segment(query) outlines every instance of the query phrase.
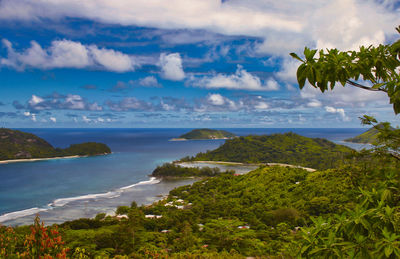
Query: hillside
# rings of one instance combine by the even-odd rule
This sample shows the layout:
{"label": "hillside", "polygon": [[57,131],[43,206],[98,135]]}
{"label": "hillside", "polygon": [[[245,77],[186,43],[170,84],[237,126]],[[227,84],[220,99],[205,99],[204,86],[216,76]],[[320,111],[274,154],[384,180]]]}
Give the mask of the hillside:
{"label": "hillside", "polygon": [[79,144],[75,144],[65,149],[55,148],[45,140],[33,134],[11,129],[1,128],[0,131],[0,160],[26,159],[33,158],[46,158],[79,155],[93,155],[111,153],[110,149],[106,144],[90,142]]}
{"label": "hillside", "polygon": [[[348,142],[356,143],[369,144],[374,143],[377,139],[379,132],[376,128],[373,127],[371,128],[365,132],[355,137],[346,139],[343,141]],[[383,125],[382,124],[378,124],[377,127],[383,127]],[[392,129],[395,129],[391,127],[389,127]]]}
{"label": "hillside", "polygon": [[[347,174],[337,169],[311,173],[301,169],[274,167],[265,167],[241,176],[235,176],[231,174],[220,174],[215,177],[173,190],[167,198],[150,206],[137,207],[135,203],[132,207],[123,206],[117,209],[117,213],[128,215],[128,219],[119,221],[114,218],[99,214],[95,219],[80,219],[62,224],[60,228],[67,246],[73,251],[76,247],[84,247],[89,256],[111,257],[120,254],[127,254],[135,258],[154,258],[161,254],[158,258],[243,258],[247,256],[256,256],[279,255],[293,236],[291,230],[309,223],[309,216],[316,216],[346,210],[356,198],[356,188],[350,182]],[[199,253],[203,256],[193,256]]]}
{"label": "hillside", "polygon": [[235,135],[234,134],[223,130],[205,129],[196,129],[180,136],[179,135],[179,139],[187,139],[185,140],[195,139],[199,140],[200,139],[227,139],[235,137]]}
{"label": "hillside", "polygon": [[250,163],[284,163],[319,169],[324,169],[331,168],[342,161],[344,157],[354,151],[350,148],[336,144],[325,139],[317,138],[310,138],[298,135],[294,133],[288,133],[284,134],[278,134],[258,136],[250,136],[235,138],[227,141],[220,147],[214,150],[204,153],[200,153],[193,157],[189,158],[184,158],[183,161],[189,160],[192,161],[224,161]]}

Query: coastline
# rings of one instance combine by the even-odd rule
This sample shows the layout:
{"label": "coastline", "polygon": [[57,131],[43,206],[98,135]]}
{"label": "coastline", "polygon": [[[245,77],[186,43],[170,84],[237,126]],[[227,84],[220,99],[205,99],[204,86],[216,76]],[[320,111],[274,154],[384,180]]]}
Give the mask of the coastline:
{"label": "coastline", "polygon": [[103,192],[55,199],[45,206],[29,208],[10,212],[0,215],[0,223],[9,226],[18,226],[31,224],[36,214],[40,214],[41,219],[45,222],[45,225],[60,224],[66,221],[74,220],[80,218],[93,218],[99,213],[105,213],[113,216],[118,206],[128,206],[133,200],[142,205],[149,205],[165,198],[172,189],[184,185],[191,184],[197,180],[192,178],[180,179],[163,179],[151,177],[150,178],[130,185]]}
{"label": "coastline", "polygon": [[103,153],[105,154],[88,155],[81,155],[66,156],[58,157],[42,158],[38,158],[20,159],[4,160],[0,160],[0,165],[3,164],[15,163],[24,162],[30,162],[43,161],[60,159],[64,159],[81,158],[93,156],[97,156],[110,154],[112,153]]}

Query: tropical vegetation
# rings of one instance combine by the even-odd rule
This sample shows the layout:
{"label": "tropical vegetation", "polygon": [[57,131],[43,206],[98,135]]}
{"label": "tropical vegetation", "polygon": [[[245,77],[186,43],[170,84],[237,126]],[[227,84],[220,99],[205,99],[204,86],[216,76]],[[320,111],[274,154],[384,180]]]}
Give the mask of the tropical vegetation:
{"label": "tropical vegetation", "polygon": [[110,148],[105,144],[93,142],[89,142],[78,144],[73,144],[64,149],[59,148],[55,148],[49,143],[43,139],[33,134],[11,129],[0,128],[0,160],[24,159],[35,158],[45,158],[69,156],[80,155],[80,156],[104,154],[112,153],[111,152]]}
{"label": "tropical vegetation", "polygon": [[283,163],[318,169],[324,169],[331,168],[341,163],[345,157],[355,152],[350,148],[342,145],[338,145],[325,139],[319,138],[309,138],[293,133],[286,133],[284,134],[277,134],[257,136],[255,135],[235,138],[227,141],[217,149],[203,153],[199,153],[193,157],[185,157],[181,161],[223,161],[249,163]]}
{"label": "tropical vegetation", "polygon": [[236,136],[235,134],[229,132],[224,130],[204,129],[195,129],[191,131],[180,136],[179,135],[179,139],[188,139],[186,140],[195,139],[221,139],[232,138]]}

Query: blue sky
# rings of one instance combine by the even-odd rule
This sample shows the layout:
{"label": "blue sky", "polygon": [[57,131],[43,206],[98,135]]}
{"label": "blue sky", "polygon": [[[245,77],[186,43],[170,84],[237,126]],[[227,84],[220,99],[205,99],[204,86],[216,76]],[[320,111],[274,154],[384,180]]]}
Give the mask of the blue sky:
{"label": "blue sky", "polygon": [[400,124],[385,94],[373,93],[350,87],[337,86],[334,91],[323,94],[309,86],[299,91],[295,76],[298,63],[289,56],[290,51],[300,53],[304,47],[321,48],[357,49],[361,45],[387,44],[397,39],[394,28],[400,24],[400,6],[398,1],[314,0],[287,0],[283,1],[261,0],[246,1],[192,0],[118,0],[110,1],[88,0],[84,1],[58,0],[0,0],[0,127],[213,127],[217,128],[242,127],[360,127],[359,117],[365,114],[376,116],[378,120]]}

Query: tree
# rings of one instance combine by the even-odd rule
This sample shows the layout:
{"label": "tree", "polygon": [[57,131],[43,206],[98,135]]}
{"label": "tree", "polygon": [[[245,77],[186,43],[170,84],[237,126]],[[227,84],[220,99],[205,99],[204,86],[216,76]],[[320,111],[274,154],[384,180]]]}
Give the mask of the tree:
{"label": "tree", "polygon": [[[304,52],[304,60],[294,53],[289,53],[292,57],[302,62],[297,71],[297,78],[300,89],[303,88],[307,80],[313,87],[318,88],[323,92],[329,89],[333,90],[337,82],[344,86],[348,84],[365,90],[385,92],[388,96],[393,107],[395,114],[400,113],[400,77],[399,73],[400,63],[400,40],[398,40],[390,45],[380,45],[376,47],[372,46],[367,47],[361,46],[359,51],[340,51],[336,49],[319,50],[319,58],[315,57],[318,50],[305,47]],[[366,84],[358,82],[360,79],[364,80]],[[400,33],[400,26],[395,29]]]}

